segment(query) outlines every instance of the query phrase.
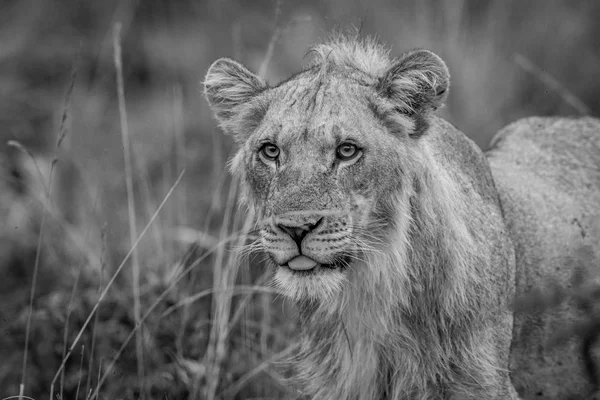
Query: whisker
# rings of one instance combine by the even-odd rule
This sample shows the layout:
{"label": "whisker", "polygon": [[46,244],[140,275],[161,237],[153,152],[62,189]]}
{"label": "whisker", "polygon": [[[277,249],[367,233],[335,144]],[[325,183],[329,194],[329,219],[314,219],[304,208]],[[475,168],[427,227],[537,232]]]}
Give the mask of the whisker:
{"label": "whisker", "polygon": [[[361,258],[356,255],[350,254],[348,254],[347,257],[360,262],[365,262],[365,260]],[[344,264],[345,267],[348,268],[352,265],[344,260],[342,260],[341,263]]]}
{"label": "whisker", "polygon": [[382,250],[376,247],[377,244],[382,244],[382,242],[376,242],[372,240],[367,240],[364,238],[354,236],[351,237],[351,241],[357,248],[361,253],[371,253],[383,255],[386,254]]}
{"label": "whisker", "polygon": [[239,246],[235,246],[233,249],[237,252],[239,256],[244,258],[248,257],[252,254],[261,252],[265,250],[263,243],[258,239],[250,243]]}

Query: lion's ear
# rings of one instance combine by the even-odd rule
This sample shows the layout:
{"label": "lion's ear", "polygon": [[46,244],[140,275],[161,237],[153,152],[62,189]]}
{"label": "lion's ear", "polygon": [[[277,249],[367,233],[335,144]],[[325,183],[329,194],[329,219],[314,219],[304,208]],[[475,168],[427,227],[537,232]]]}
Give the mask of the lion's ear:
{"label": "lion's ear", "polygon": [[228,134],[232,134],[237,141],[243,141],[243,133],[254,127],[264,114],[264,106],[254,101],[261,92],[268,87],[264,81],[241,64],[228,58],[221,58],[214,62],[209,68],[204,81],[204,93],[211,108],[222,129]]}
{"label": "lion's ear", "polygon": [[400,111],[409,115],[422,114],[433,111],[442,106],[448,92],[450,79],[448,69],[444,61],[431,51],[421,49],[411,51],[405,54],[381,77],[377,88],[379,93],[394,102]]}

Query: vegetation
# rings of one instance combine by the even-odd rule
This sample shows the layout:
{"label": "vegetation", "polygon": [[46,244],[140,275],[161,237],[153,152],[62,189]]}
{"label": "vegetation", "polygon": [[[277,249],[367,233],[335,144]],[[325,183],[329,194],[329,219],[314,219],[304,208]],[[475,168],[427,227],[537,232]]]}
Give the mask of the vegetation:
{"label": "vegetation", "polygon": [[[234,144],[219,133],[202,96],[200,83],[209,64],[220,55],[235,58],[275,83],[298,70],[309,47],[332,29],[353,25],[389,44],[396,55],[413,47],[429,47],[447,60],[453,79],[447,107],[441,113],[484,148],[500,126],[526,115],[600,115],[600,24],[600,3],[590,0],[479,1],[475,0],[280,1],[188,0],[177,1],[5,0],[0,4],[0,108],[0,210],[6,221],[0,228],[0,400],[21,394],[33,399],[199,399],[296,398],[284,382],[284,372],[270,365],[288,354],[295,342],[294,309],[271,290],[259,254],[239,257],[241,247],[253,236],[251,216],[236,207],[237,185],[227,174],[226,163]],[[561,300],[566,294],[560,290],[553,301],[534,296],[522,305],[526,308]],[[598,328],[580,328],[593,341]]]}

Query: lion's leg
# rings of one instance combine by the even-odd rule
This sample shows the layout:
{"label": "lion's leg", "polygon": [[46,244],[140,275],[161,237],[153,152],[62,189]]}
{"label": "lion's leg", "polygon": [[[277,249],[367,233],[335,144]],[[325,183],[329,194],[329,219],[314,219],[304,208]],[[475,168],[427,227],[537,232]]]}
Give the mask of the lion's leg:
{"label": "lion's leg", "polygon": [[462,362],[457,365],[457,376],[449,385],[452,400],[519,400],[518,394],[511,380],[509,366],[513,319],[511,314],[507,311],[503,311],[488,323],[488,328],[474,333],[473,342],[462,351]]}
{"label": "lion's leg", "polygon": [[465,389],[463,388],[456,392],[450,391],[452,393],[447,400],[478,400],[482,399],[493,400],[523,400],[519,397],[517,392],[509,378],[505,378],[502,382],[498,382],[498,386],[492,388],[488,388],[484,390],[474,390],[472,389],[465,393]]}
{"label": "lion's leg", "polygon": [[522,398],[518,396],[518,394],[513,384],[511,382],[510,387],[510,399],[522,400]]}
{"label": "lion's leg", "polygon": [[510,312],[505,312],[501,319],[501,323],[502,329],[495,328],[491,329],[496,331],[495,340],[496,338],[496,358],[498,367],[497,372],[497,386],[499,390],[495,397],[485,397],[491,399],[521,400],[512,381],[510,374],[510,352],[512,341],[513,317]]}
{"label": "lion's leg", "polygon": [[459,391],[452,393],[447,400],[479,400],[483,399],[492,400],[521,400],[511,381],[508,378],[502,382],[499,382],[499,386],[482,390],[475,390],[471,389],[467,394],[463,388]]}

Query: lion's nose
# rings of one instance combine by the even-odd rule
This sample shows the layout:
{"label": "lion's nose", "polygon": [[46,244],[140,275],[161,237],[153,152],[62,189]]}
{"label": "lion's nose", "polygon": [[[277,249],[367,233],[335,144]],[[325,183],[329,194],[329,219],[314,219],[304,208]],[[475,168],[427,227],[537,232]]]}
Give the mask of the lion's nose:
{"label": "lion's nose", "polygon": [[296,243],[300,250],[300,245],[302,241],[307,234],[315,229],[321,222],[323,218],[321,218],[314,223],[308,223],[301,225],[293,226],[281,224],[277,224],[277,227],[288,234]]}

